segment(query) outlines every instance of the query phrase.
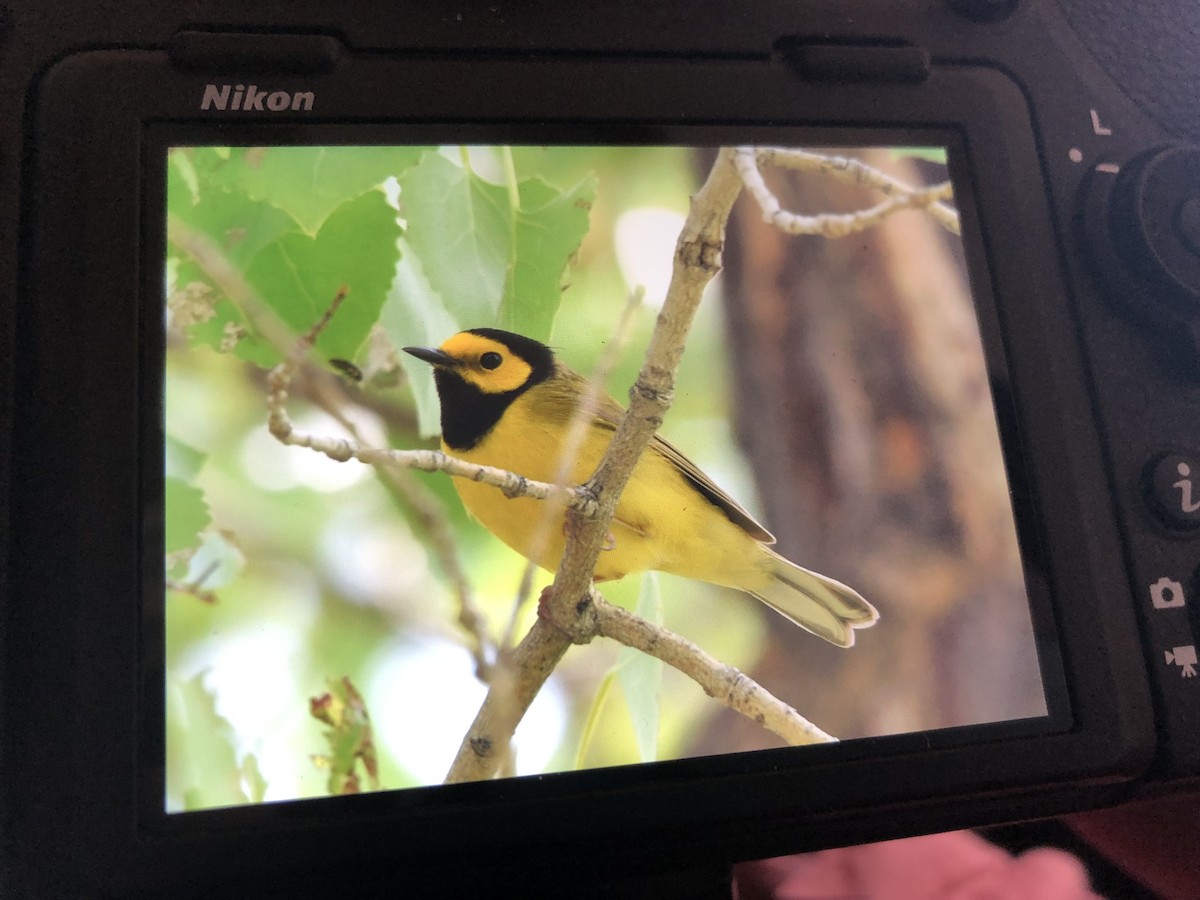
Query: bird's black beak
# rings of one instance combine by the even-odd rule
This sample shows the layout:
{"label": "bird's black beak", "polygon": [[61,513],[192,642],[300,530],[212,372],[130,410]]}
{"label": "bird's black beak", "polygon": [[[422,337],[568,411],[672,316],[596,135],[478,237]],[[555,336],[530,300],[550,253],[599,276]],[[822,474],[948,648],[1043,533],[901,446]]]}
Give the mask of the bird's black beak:
{"label": "bird's black beak", "polygon": [[438,348],[404,347],[403,351],[434,366],[451,367],[457,367],[462,365],[462,361]]}

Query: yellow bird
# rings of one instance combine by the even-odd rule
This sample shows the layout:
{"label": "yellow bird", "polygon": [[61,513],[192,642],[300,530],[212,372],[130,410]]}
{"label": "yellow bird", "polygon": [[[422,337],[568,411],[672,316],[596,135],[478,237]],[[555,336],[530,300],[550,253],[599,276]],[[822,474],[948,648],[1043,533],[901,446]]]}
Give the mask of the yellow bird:
{"label": "yellow bird", "polygon": [[[790,562],[768,548],[775,538],[676,448],[656,435],[638,462],[617,507],[608,544],[596,567],[596,580],[614,580],[634,571],[659,570],[748,592],[808,631],[844,648],[854,644],[854,629],[870,626],[879,618],[875,609],[854,590],[834,580]],[[587,381],[560,361],[546,345],[521,335],[490,328],[478,328],[456,334],[438,348],[406,347],[404,351],[432,365],[441,408],[442,449],[449,454],[474,463],[501,468],[544,483],[555,481],[563,442]],[[526,558],[532,558],[530,544],[542,513],[542,502],[532,498],[508,498],[492,486],[457,477],[453,482],[467,510],[498,538]],[[600,402],[569,474],[572,484],[588,480],[614,436],[624,410],[607,395]],[[536,564],[553,571],[565,550],[563,528],[556,523]]]}

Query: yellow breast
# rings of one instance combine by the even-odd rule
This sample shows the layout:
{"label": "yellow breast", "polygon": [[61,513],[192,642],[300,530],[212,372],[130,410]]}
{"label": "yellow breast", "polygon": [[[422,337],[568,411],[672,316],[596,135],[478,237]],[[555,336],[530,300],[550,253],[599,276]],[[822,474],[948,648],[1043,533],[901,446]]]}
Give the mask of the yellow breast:
{"label": "yellow breast", "polygon": [[[667,459],[649,449],[643,456],[620,500],[611,528],[613,547],[602,552],[595,573],[602,580],[612,580],[634,571],[659,570],[746,590],[766,578],[759,545],[696,490]],[[546,409],[553,398],[535,389],[516,399],[493,429],[477,446],[465,451],[444,450],[469,461],[512,471],[534,480],[552,482],[556,479],[567,424],[562,409]],[[543,550],[538,554],[532,545],[548,505],[532,498],[508,499],[494,487],[459,478],[453,482],[468,512],[511,548],[548,570],[556,569],[565,548],[564,515],[558,514],[545,530]],[[590,429],[570,470],[569,484],[583,483],[593,474],[614,432],[598,427]]]}

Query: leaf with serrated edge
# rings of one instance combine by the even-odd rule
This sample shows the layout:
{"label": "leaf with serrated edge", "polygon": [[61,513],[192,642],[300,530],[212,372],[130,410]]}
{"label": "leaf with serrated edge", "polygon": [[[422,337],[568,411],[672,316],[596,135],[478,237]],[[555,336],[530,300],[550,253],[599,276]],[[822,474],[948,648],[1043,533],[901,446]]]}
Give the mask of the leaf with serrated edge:
{"label": "leaf with serrated edge", "polygon": [[200,545],[200,533],[211,523],[211,515],[202,490],[178,478],[168,477],[164,479],[165,537],[165,553],[170,554]]}
{"label": "leaf with serrated edge", "polygon": [[[380,322],[394,346],[438,346],[449,337],[468,326],[457,320],[448,312],[442,299],[426,278],[416,255],[409,250],[406,238],[401,238],[401,257],[396,270],[396,276],[380,315]],[[436,436],[440,430],[440,408],[435,386],[428,364],[402,353],[398,358],[412,389],[417,409],[419,433],[424,437]]]}
{"label": "leaf with serrated edge", "polygon": [[397,242],[401,232],[395,213],[381,192],[373,191],[339,206],[327,219],[316,237],[288,233],[259,254],[245,274],[269,308],[297,335],[305,333],[324,315],[341,286],[349,288],[347,298],[316,342],[319,355],[353,360],[378,317],[390,286],[399,254]]}
{"label": "leaf with serrated edge", "polygon": [[527,179],[519,183],[521,207],[516,217],[514,264],[511,277],[507,282],[501,310],[500,327],[543,341],[547,341],[561,301],[563,276],[571,257],[577,250],[589,227],[589,214],[595,192],[594,178],[588,178],[566,191],[559,191],[539,179]]}
{"label": "leaf with serrated edge", "polygon": [[187,680],[171,680],[168,689],[168,702],[170,709],[167,719],[171,726],[168,730],[168,756],[178,759],[182,778],[187,785],[183,792],[184,806],[188,809],[217,806],[243,805],[250,800],[241,783],[246,764],[244,758],[239,765],[235,745],[234,731],[230,723],[217,711],[215,694],[204,684],[206,670]]}
{"label": "leaf with serrated edge", "polygon": [[506,188],[481,178],[438,154],[430,154],[399,178],[401,211],[408,223],[407,242],[419,257],[426,278],[453,318],[467,328],[497,324],[504,289],[513,237],[512,213]]}
{"label": "leaf with serrated edge", "polygon": [[290,213],[309,235],[316,234],[336,208],[346,201],[378,187],[390,178],[399,176],[418,161],[428,148],[375,146],[277,147],[234,148],[226,164],[215,168],[212,177],[214,184],[239,188],[252,198],[265,201]]}

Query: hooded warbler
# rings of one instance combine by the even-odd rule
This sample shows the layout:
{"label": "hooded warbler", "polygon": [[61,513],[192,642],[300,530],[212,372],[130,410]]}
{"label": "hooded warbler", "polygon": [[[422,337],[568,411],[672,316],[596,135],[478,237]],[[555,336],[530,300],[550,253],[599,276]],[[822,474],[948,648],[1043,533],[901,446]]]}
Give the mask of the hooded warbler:
{"label": "hooded warbler", "polygon": [[[638,462],[617,507],[608,543],[596,566],[596,580],[615,580],[631,572],[659,570],[748,592],[808,631],[840,646],[852,646],[855,629],[872,625],[879,618],[875,609],[854,590],[834,580],[790,562],[768,548],[775,538],[674,446],[655,435]],[[493,328],[477,328],[454,335],[437,348],[405,347],[406,352],[432,365],[440,403],[443,451],[466,461],[506,469],[536,481],[555,480],[561,447],[585,387],[586,379],[558,360],[548,346],[527,337]],[[525,497],[510,499],[491,486],[456,477],[455,488],[469,512],[512,549],[531,559],[530,543],[542,511],[541,501]],[[611,397],[603,396],[569,474],[572,483],[582,483],[591,476],[614,435],[624,411]],[[552,528],[537,564],[553,571],[564,553],[565,539],[562,527]]]}

